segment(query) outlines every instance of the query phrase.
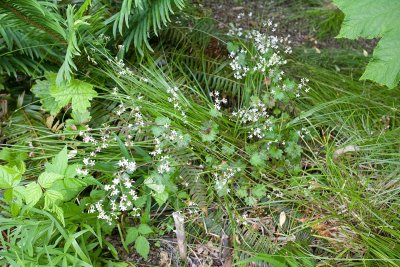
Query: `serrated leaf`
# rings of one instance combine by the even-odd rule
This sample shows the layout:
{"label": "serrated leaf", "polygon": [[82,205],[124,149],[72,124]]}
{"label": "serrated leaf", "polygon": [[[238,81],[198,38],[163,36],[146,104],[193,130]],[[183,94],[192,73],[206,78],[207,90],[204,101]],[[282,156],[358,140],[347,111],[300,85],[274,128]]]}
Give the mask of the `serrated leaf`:
{"label": "serrated leaf", "polygon": [[247,188],[242,186],[243,187],[241,187],[235,191],[235,195],[240,198],[244,198],[248,196],[248,193]]}
{"label": "serrated leaf", "polygon": [[266,195],[267,189],[265,185],[263,184],[260,184],[256,185],[256,186],[252,188],[252,194],[255,198],[260,199]]}
{"label": "serrated leaf", "polygon": [[51,210],[51,211],[55,213],[57,217],[61,222],[63,226],[65,226],[64,213],[62,208],[56,205],[54,205]]}
{"label": "serrated leaf", "polygon": [[163,192],[154,194],[154,196],[153,196],[159,206],[163,205],[168,199],[169,195],[168,192],[164,191]]}
{"label": "serrated leaf", "polygon": [[26,186],[24,197],[25,197],[26,204],[31,207],[35,206],[42,196],[42,190],[39,184],[35,182],[32,182]]}
{"label": "serrated leaf", "polygon": [[64,201],[68,201],[72,199],[82,191],[87,185],[87,183],[80,179],[76,178],[63,178],[65,179],[55,181],[53,185],[49,189],[55,190],[59,192],[63,195]]}
{"label": "serrated leaf", "polygon": [[45,167],[46,171],[62,175],[65,175],[68,165],[68,161],[67,146],[66,146],[52,159],[51,163],[47,163]]}
{"label": "serrated leaf", "polygon": [[269,156],[274,159],[278,160],[282,158],[283,152],[282,150],[277,148],[278,147],[273,146],[272,145],[268,151]]}
{"label": "serrated leaf", "polygon": [[62,103],[57,102],[53,96],[51,96],[50,91],[50,83],[46,80],[37,80],[35,84],[36,85],[33,85],[31,90],[35,95],[37,97],[40,99],[40,103],[42,104],[42,108],[47,111],[52,115],[55,115],[63,108]]}
{"label": "serrated leaf", "polygon": [[151,233],[153,233],[153,231],[149,225],[145,224],[140,224],[138,228],[138,232],[143,235],[147,235]]}
{"label": "serrated leaf", "polygon": [[285,151],[289,157],[293,159],[297,158],[301,156],[302,150],[301,146],[294,142],[288,142],[287,147],[286,145]]}
{"label": "serrated leaf", "polygon": [[264,167],[266,165],[265,160],[266,162],[266,157],[265,152],[256,152],[252,154],[250,160],[251,165],[255,167]]}
{"label": "serrated leaf", "polygon": [[160,193],[164,192],[165,188],[165,186],[161,184],[156,183],[156,182],[153,177],[148,177],[144,182],[145,185],[156,192],[156,193]]}
{"label": "serrated leaf", "polygon": [[45,76],[46,80],[37,80],[35,85],[32,87],[32,91],[40,100],[44,109],[52,115],[56,115],[62,108],[71,103],[72,111],[85,112],[90,105],[90,100],[91,100],[98,95],[91,84],[72,78],[68,83],[57,85],[56,80],[58,74],[49,72]]}
{"label": "serrated leaf", "polygon": [[360,1],[334,0],[334,3],[344,12],[345,16],[341,30],[338,36],[339,38],[346,37],[344,38],[355,39],[360,37],[367,38],[381,38],[373,54],[373,58],[369,63],[361,79],[369,79],[392,88],[396,86],[400,80],[400,58],[399,54],[400,48],[400,18],[399,14],[400,6],[400,1],[386,0],[370,0]]}
{"label": "serrated leaf", "polygon": [[17,166],[27,158],[27,153],[25,152],[17,151],[17,150],[5,147],[0,152],[0,159],[8,162],[8,165],[12,167],[13,166]]}
{"label": "serrated leaf", "polygon": [[50,188],[56,180],[59,180],[63,178],[63,175],[58,174],[49,172],[45,172],[41,174],[40,175],[38,178],[38,183],[39,183],[41,187],[46,188]]}
{"label": "serrated leaf", "polygon": [[134,227],[132,227],[127,230],[127,233],[125,241],[126,245],[130,245],[132,243],[137,239],[138,235],[138,229]]}
{"label": "serrated leaf", "polygon": [[46,199],[46,196],[51,203],[55,203],[60,200],[63,200],[63,194],[60,192],[56,190],[53,190],[49,189],[51,190],[46,190],[46,193],[45,191],[44,195]]}
{"label": "serrated leaf", "polygon": [[150,250],[150,246],[148,241],[145,237],[141,236],[140,236],[136,239],[135,244],[135,248],[138,253],[139,253],[146,261]]}
{"label": "serrated leaf", "polygon": [[21,180],[21,178],[22,176],[17,167],[13,167],[13,168],[6,166],[0,166],[0,188],[4,189],[11,188],[18,185]]}
{"label": "serrated leaf", "polygon": [[366,79],[374,81],[380,84],[385,85],[390,88],[394,88],[399,83],[400,79],[400,31],[396,31],[386,35],[379,42],[373,53],[373,57],[367,66],[363,74],[360,79]]}

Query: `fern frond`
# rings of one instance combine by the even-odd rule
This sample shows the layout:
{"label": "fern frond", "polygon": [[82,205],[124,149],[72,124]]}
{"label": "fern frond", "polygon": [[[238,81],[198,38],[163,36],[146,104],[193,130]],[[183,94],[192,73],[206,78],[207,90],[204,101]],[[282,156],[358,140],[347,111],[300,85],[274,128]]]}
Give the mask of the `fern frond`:
{"label": "fern frond", "polygon": [[[174,8],[181,10],[185,4],[185,0],[156,0],[152,1],[136,0],[133,5],[132,0],[123,0],[120,11],[115,14],[104,23],[113,25],[113,34],[116,39],[117,31],[124,37],[123,44],[127,52],[132,43],[140,54],[143,55],[146,47],[149,51],[153,51],[148,40],[151,34],[158,35],[159,31],[171,21],[170,15],[174,13]],[[123,28],[125,24],[126,29]]]}

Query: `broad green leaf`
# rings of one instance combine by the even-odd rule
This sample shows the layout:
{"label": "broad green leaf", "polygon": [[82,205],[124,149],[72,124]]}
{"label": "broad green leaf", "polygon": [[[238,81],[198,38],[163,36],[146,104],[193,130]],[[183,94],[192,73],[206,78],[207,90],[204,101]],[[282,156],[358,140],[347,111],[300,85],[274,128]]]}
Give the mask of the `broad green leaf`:
{"label": "broad green leaf", "polygon": [[143,235],[147,235],[151,233],[153,233],[153,231],[149,225],[145,224],[140,224],[138,228],[138,232]]}
{"label": "broad green leaf", "polygon": [[392,88],[396,86],[400,80],[400,1],[392,0],[355,0],[351,1],[347,0],[334,0],[334,3],[344,12],[345,16],[338,38],[344,38],[355,39],[361,37],[370,39],[373,38],[381,38],[373,54],[373,58],[369,63],[361,79],[369,79]]}
{"label": "broad green leaf", "polygon": [[20,200],[16,201],[15,201],[10,204],[10,211],[12,216],[18,216],[19,212],[21,209],[22,205],[22,201]]}
{"label": "broad green leaf", "polygon": [[42,196],[42,190],[39,184],[35,182],[32,182],[26,186],[24,197],[25,197],[26,204],[31,207],[35,206]]}
{"label": "broad green leaf", "polygon": [[61,222],[63,225],[64,226],[65,226],[64,213],[61,207],[60,207],[56,205],[54,205],[51,210],[51,211],[55,213],[57,217]]}
{"label": "broad green leaf", "polygon": [[161,184],[156,183],[156,182],[153,177],[148,177],[144,182],[145,185],[156,192],[156,193],[160,193],[164,192],[165,188],[165,186]]}
{"label": "broad green leaf", "polygon": [[73,119],[76,124],[84,124],[90,121],[91,117],[90,112],[85,110],[84,111],[78,110],[73,110],[71,114],[72,119]]}
{"label": "broad green leaf", "polygon": [[8,165],[12,167],[13,166],[17,166],[27,158],[27,153],[25,152],[18,151],[14,149],[9,148],[5,147],[7,148],[3,148],[0,152],[0,159],[8,162]]}
{"label": "broad green leaf", "polygon": [[137,239],[138,235],[138,229],[134,227],[132,227],[127,230],[127,233],[125,241],[126,245],[130,245],[132,243]]}
{"label": "broad green leaf", "polygon": [[139,253],[146,261],[150,250],[150,246],[148,241],[145,237],[141,236],[140,236],[136,239],[135,244],[135,248],[138,253]]}
{"label": "broad green leaf", "polygon": [[67,169],[68,163],[67,146],[66,146],[52,159],[51,163],[47,163],[45,167],[47,172],[50,172],[62,175],[65,175],[65,173]]}
{"label": "broad green leaf", "polygon": [[56,73],[47,73],[45,76],[46,80],[37,80],[35,85],[32,87],[32,91],[40,100],[44,109],[54,115],[55,115],[64,107],[70,103],[73,111],[85,112],[90,105],[90,100],[91,100],[98,95],[91,84],[73,78],[65,84],[61,84],[57,85],[56,81],[57,75]]}
{"label": "broad green leaf", "polygon": [[55,181],[51,187],[50,188],[51,190],[55,190],[59,192],[63,195],[64,201],[68,201],[72,199],[78,195],[87,185],[87,183],[82,180],[78,178],[63,178],[65,179]]}
{"label": "broad green leaf", "polygon": [[168,192],[164,191],[163,192],[154,194],[154,196],[153,196],[159,206],[163,205],[168,199],[169,195]]}
{"label": "broad green leaf", "polygon": [[45,204],[45,208],[48,207],[50,207],[58,202],[63,200],[63,196],[61,192],[54,190],[49,189],[51,190],[46,190],[44,194]]}
{"label": "broad green leaf", "polygon": [[[63,107],[62,103],[59,102],[55,100],[55,97],[51,96],[50,92],[50,88],[51,84],[48,80],[37,80],[35,85],[33,85],[31,90],[35,95],[37,97],[40,99],[40,103],[42,104],[42,108],[47,111],[52,115],[56,115]],[[51,75],[52,76],[56,77],[55,74],[48,74],[46,77],[49,79]],[[54,87],[55,85],[55,79],[54,81]]]}
{"label": "broad green leaf", "polygon": [[64,174],[65,177],[72,178],[76,176],[77,174],[77,169],[81,167],[83,165],[79,164],[74,164],[67,166],[66,170]]}
{"label": "broad green leaf", "polygon": [[21,180],[21,178],[22,176],[17,167],[12,168],[7,166],[0,166],[0,188],[4,189],[11,188],[18,185]]}
{"label": "broad green leaf", "polygon": [[24,197],[26,188],[25,186],[18,185],[20,186],[17,186],[13,187],[13,197],[16,198],[21,199],[21,201]]}
{"label": "broad green leaf", "polygon": [[5,190],[3,194],[4,200],[7,202],[11,202],[13,195],[13,188],[12,188]]}
{"label": "broad green leaf", "polygon": [[50,188],[56,180],[59,180],[63,178],[63,175],[55,173],[49,172],[45,172],[41,174],[40,175],[38,178],[38,182],[42,188]]}

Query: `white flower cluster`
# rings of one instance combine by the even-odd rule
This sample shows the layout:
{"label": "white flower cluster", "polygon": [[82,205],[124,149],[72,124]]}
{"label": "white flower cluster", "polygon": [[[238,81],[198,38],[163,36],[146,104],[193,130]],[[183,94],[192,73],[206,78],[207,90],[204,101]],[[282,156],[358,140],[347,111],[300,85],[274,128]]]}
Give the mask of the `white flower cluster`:
{"label": "white flower cluster", "polygon": [[[259,72],[264,73],[287,63],[284,59],[281,51],[286,54],[292,53],[292,49],[289,45],[291,43],[288,36],[284,38],[266,34],[256,30],[250,30],[244,36],[245,40],[253,44],[256,52],[253,56],[252,52],[251,63],[247,62],[247,49],[242,48],[231,51],[229,57],[232,58],[230,65],[234,73],[234,77],[237,79],[241,79],[245,77],[249,71]],[[228,35],[239,37],[243,36],[243,28],[234,28],[229,31]],[[276,31],[277,24],[273,24],[271,20],[264,25],[269,27],[272,32]]]}
{"label": "white flower cluster", "polygon": [[273,131],[273,123],[271,119],[269,114],[268,114],[266,105],[260,101],[252,101],[251,105],[249,109],[240,109],[236,112],[233,112],[232,115],[240,120],[241,123],[246,124],[251,123],[251,129],[249,133],[249,138],[251,139],[256,138],[262,139],[265,135],[265,130]]}
{"label": "white flower cluster", "polygon": [[100,129],[100,137],[101,135],[100,141],[96,140],[90,133],[92,129],[88,126],[86,132],[82,131],[79,132],[79,136],[83,137],[82,138],[84,143],[90,143],[96,146],[95,150],[89,153],[90,157],[86,157],[83,159],[83,163],[85,167],[86,168],[77,168],[77,174],[85,176],[89,174],[89,168],[94,166],[96,161],[92,158],[95,158],[97,154],[101,152],[101,151],[109,146],[109,142],[111,138],[110,133],[110,129],[108,125],[104,124],[102,129]]}
{"label": "white flower cluster", "polygon": [[133,124],[129,123],[126,128],[127,128],[128,132],[125,136],[126,137],[125,146],[130,147],[134,146],[133,136],[134,138],[134,133],[136,132],[140,133],[145,126],[145,121],[142,113],[141,112],[139,107],[132,107],[130,112],[129,115],[130,118],[133,118],[134,122]]}
{"label": "white flower cluster", "polygon": [[232,51],[229,55],[230,58],[232,58],[232,60],[230,64],[231,67],[234,72],[234,76],[236,79],[240,79],[244,78],[249,71],[251,69],[243,62],[246,56],[247,52],[246,50],[242,49],[238,50],[240,51]]}
{"label": "white flower cluster", "polygon": [[138,199],[137,193],[133,187],[133,182],[127,174],[133,172],[137,169],[136,162],[123,158],[116,164],[119,168],[118,172],[114,174],[114,178],[111,184],[106,184],[103,189],[108,192],[108,196],[111,212],[108,212],[104,207],[104,200],[101,200],[91,205],[89,209],[89,213],[99,212],[98,218],[106,221],[111,225],[112,220],[117,219],[118,213],[129,211],[132,216],[140,216],[139,209],[134,206],[133,202]]}
{"label": "white flower cluster", "polygon": [[176,87],[170,87],[167,89],[167,93],[170,94],[170,97],[168,97],[168,101],[171,103],[173,103],[174,108],[179,112],[180,112],[184,120],[187,116],[185,112],[180,103],[181,102],[179,98],[178,91],[179,93],[179,88],[175,86]]}
{"label": "white flower cluster", "polygon": [[122,59],[118,59],[116,56],[114,59],[108,59],[108,63],[109,65],[117,68],[117,72],[118,76],[125,76],[127,75],[131,76],[134,74],[132,70],[130,68],[126,67],[126,65],[123,61]]}
{"label": "white flower cluster", "polygon": [[226,98],[224,97],[220,98],[220,93],[217,91],[213,91],[215,92],[210,92],[210,96],[214,99],[214,105],[215,109],[219,111],[221,108],[221,103],[223,104],[227,104],[228,102]]}
{"label": "white flower cluster", "polygon": [[307,135],[311,135],[310,131],[306,128],[304,127],[302,127],[301,130],[298,130],[297,133],[301,138],[303,138]]}
{"label": "white flower cluster", "polygon": [[162,156],[160,160],[160,162],[157,169],[159,174],[162,174],[167,173],[171,171],[170,161],[169,160],[169,156]]}
{"label": "white flower cluster", "polygon": [[123,169],[123,171],[129,172],[133,172],[135,171],[137,167],[136,166],[136,162],[132,161],[128,161],[128,159],[121,159],[117,164],[119,167]]}
{"label": "white flower cluster", "polygon": [[161,136],[157,137],[154,138],[154,150],[148,153],[155,158],[157,155],[161,155],[166,149],[167,145],[172,145],[172,147],[176,147],[180,148],[185,147],[189,144],[190,140],[190,135],[186,134],[184,135],[179,131],[178,131],[171,129],[169,123],[166,124],[162,126],[165,130],[165,131]]}
{"label": "white flower cluster", "polygon": [[215,188],[218,193],[224,192],[229,193],[230,189],[229,190],[228,185],[236,174],[241,171],[241,168],[240,168],[229,167],[224,170],[219,171],[212,174],[215,180]]}
{"label": "white flower cluster", "polygon": [[304,92],[307,93],[310,91],[310,87],[307,85],[309,81],[309,79],[303,78],[300,80],[300,84],[298,86],[298,94],[297,92],[296,97],[300,97],[300,93],[304,88]]}

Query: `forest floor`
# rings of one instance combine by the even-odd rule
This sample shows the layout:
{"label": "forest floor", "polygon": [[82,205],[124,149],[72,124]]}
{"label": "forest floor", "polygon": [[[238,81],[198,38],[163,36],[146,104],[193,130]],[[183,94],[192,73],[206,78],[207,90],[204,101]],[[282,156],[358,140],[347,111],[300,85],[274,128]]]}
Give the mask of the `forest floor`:
{"label": "forest floor", "polygon": [[[376,44],[376,40],[345,40],[335,38],[339,31],[342,19],[342,14],[330,1],[316,0],[301,1],[289,0],[218,0],[208,1],[198,0],[194,3],[199,9],[203,10],[206,15],[211,17],[215,20],[219,30],[223,33],[228,32],[230,24],[249,29],[259,29],[263,27],[263,23],[269,19],[278,24],[279,36],[289,36],[294,48],[313,55],[315,65],[326,65],[339,71],[343,66],[338,67],[333,61],[337,51],[346,51],[347,55],[353,55],[365,63]],[[128,262],[134,262],[138,266],[182,266],[177,251],[177,242],[174,236],[166,236],[152,241],[151,251],[147,262],[136,254],[133,248],[128,252],[125,251],[118,240],[110,240],[118,249],[120,257]],[[186,266],[196,267],[215,266],[230,266],[222,263],[223,253],[222,245],[216,245],[217,241],[210,240],[204,244],[189,244],[189,248]],[[348,66],[360,73],[359,65]],[[326,50],[331,55],[327,57],[322,56]],[[354,60],[350,57],[349,61]]]}

